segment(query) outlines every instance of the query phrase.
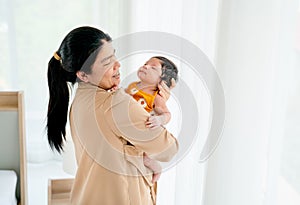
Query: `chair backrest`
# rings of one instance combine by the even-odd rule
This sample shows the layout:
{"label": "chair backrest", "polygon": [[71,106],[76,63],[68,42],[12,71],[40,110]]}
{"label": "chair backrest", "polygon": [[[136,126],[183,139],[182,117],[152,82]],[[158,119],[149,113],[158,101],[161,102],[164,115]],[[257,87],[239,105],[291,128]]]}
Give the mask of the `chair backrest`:
{"label": "chair backrest", "polygon": [[5,170],[13,170],[17,173],[18,179],[17,185],[16,196],[20,204],[21,205],[27,205],[27,181],[26,148],[25,136],[24,113],[24,101],[23,92],[0,92],[0,169]]}

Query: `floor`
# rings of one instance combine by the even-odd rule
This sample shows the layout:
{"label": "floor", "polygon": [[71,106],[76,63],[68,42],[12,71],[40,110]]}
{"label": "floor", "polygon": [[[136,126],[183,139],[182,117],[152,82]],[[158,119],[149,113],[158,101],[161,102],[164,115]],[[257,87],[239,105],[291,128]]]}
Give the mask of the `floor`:
{"label": "floor", "polygon": [[[28,205],[47,205],[48,193],[47,195],[48,187],[48,179],[68,178],[72,178],[73,176],[66,173],[63,170],[61,161],[54,160],[43,163],[38,164],[28,163],[27,169],[28,175],[27,182],[28,180]],[[292,205],[296,205],[300,204],[300,194],[296,192],[288,182],[284,178],[280,177],[278,180],[278,185],[279,189],[278,192],[277,201],[276,199],[278,205],[283,205],[287,204]],[[159,203],[162,204],[164,203]]]}
{"label": "floor", "polygon": [[68,174],[63,171],[62,167],[62,163],[61,161],[53,160],[54,161],[50,161],[40,164],[38,164],[28,163],[27,169],[28,179],[27,177],[28,185],[28,204],[33,205],[47,205],[48,193],[47,194],[48,188],[48,179],[61,178],[70,178],[74,176]]}

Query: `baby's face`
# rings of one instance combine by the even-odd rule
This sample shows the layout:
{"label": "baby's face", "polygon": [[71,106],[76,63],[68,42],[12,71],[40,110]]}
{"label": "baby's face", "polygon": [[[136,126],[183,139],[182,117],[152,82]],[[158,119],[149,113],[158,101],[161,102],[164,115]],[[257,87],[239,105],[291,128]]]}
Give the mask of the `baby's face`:
{"label": "baby's face", "polygon": [[161,81],[162,69],[161,61],[159,59],[155,58],[150,58],[143,66],[139,68],[137,74],[140,80],[144,83],[149,85],[153,85],[157,86],[160,81]]}

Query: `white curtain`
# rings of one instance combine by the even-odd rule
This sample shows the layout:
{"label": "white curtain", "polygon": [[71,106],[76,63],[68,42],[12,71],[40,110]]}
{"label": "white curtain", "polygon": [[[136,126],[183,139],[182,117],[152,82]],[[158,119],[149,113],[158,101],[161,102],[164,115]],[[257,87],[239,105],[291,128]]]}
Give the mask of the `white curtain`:
{"label": "white curtain", "polygon": [[299,125],[299,109],[294,103],[299,101],[299,53],[296,49],[296,41],[300,38],[296,34],[296,22],[299,17],[299,1],[263,0],[246,1],[234,0],[223,0],[220,8],[216,54],[216,66],[225,90],[226,104],[226,123],[221,143],[213,156],[208,160],[204,199],[202,204],[216,205],[220,204],[227,205],[237,204],[252,205],[299,204],[299,173],[300,163],[299,152],[295,148],[299,143]]}
{"label": "white curtain", "polygon": [[[127,34],[142,31],[159,31],[174,34],[190,41],[203,51],[215,66],[224,88],[226,101],[226,120],[221,141],[215,152],[206,163],[199,163],[199,156],[210,126],[210,100],[202,82],[186,70],[180,68],[186,68],[180,60],[173,58],[179,65],[180,77],[195,90],[194,94],[197,104],[199,118],[202,122],[195,142],[191,150],[177,165],[163,174],[159,182],[158,204],[223,205],[255,204],[260,205],[282,204],[283,198],[289,198],[291,205],[299,198],[300,189],[296,182],[300,182],[299,169],[299,152],[292,146],[299,143],[296,138],[297,130],[295,124],[299,123],[299,107],[295,102],[299,102],[299,63],[299,46],[297,51],[296,30],[299,23],[299,0],[256,0],[252,1],[228,0],[149,0],[92,0],[84,1],[74,0],[41,2],[32,0],[0,0],[0,90],[21,89],[25,91],[26,123],[28,160],[35,163],[40,163],[52,159],[62,160],[61,156],[52,153],[48,146],[44,128],[48,97],[46,78],[47,62],[67,32],[80,25],[91,25],[105,30],[115,39]],[[137,69],[151,54],[136,55],[122,62],[122,76],[127,75]],[[175,120],[180,118],[180,110],[175,98],[171,98],[169,104],[173,118],[168,127],[177,135],[181,125]]]}

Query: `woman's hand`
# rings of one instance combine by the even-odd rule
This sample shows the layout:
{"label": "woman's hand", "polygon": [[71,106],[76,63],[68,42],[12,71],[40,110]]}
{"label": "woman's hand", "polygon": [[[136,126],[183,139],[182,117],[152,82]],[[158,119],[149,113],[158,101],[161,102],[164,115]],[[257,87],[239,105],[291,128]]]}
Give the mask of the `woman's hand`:
{"label": "woman's hand", "polygon": [[148,157],[146,153],[144,153],[143,158],[144,165],[148,168],[153,171],[153,173],[152,182],[155,183],[160,178],[162,169],[160,163],[155,160],[152,159]]}
{"label": "woman's hand", "polygon": [[169,99],[170,95],[170,90],[174,88],[176,86],[176,82],[172,77],[171,81],[171,85],[170,88],[166,85],[164,81],[161,81],[158,86],[159,90],[158,94],[167,101]]}

